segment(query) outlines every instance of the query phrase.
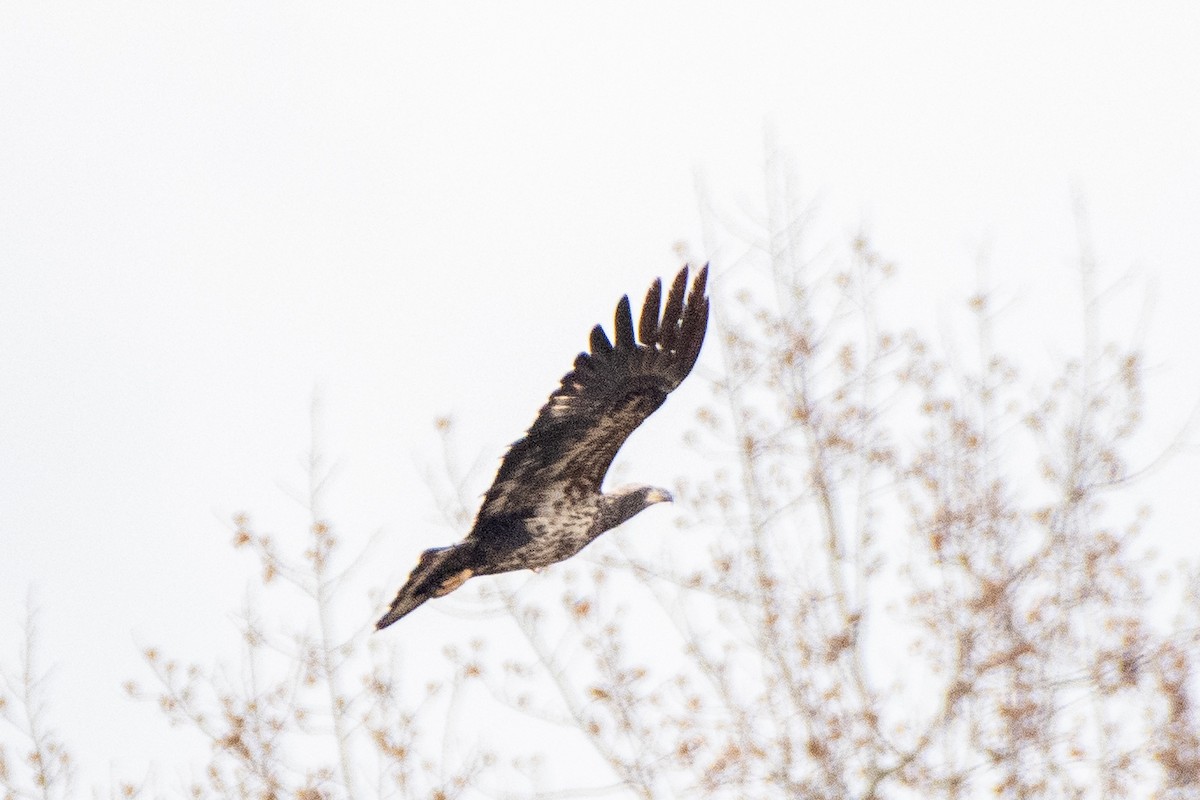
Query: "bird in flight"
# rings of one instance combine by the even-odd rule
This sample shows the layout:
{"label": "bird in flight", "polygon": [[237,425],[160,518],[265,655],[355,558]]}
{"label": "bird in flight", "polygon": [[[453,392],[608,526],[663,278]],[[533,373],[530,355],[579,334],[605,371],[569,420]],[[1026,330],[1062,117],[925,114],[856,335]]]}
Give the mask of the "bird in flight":
{"label": "bird in flight", "polygon": [[699,354],[706,332],[710,299],[705,295],[707,265],[696,274],[689,293],[687,265],[676,276],[661,309],[662,283],[657,278],[648,290],[635,333],[628,295],[618,302],[614,319],[615,344],[597,324],[590,334],[590,352],[580,353],[523,438],[511,445],[479,510],[473,528],[461,543],[426,550],[376,628],[386,628],[430,599],[447,595],[472,577],[525,569],[539,569],[573,556],[594,539],[656,503],[672,501],[670,493],[658,487],[634,486],[601,493],[603,479],[622,444],[689,374]]}

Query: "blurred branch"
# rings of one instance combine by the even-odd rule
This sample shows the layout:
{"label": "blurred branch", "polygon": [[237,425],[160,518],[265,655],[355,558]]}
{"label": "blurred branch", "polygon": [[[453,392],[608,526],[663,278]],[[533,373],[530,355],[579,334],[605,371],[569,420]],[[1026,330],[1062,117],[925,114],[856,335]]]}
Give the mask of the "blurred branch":
{"label": "blurred branch", "polygon": [[[49,673],[39,670],[36,664],[38,653],[38,610],[31,593],[27,599],[19,659],[15,677],[4,671],[0,671],[3,688],[0,698],[0,735],[7,731],[9,736],[0,736],[0,787],[4,790],[6,798],[36,798],[40,800],[55,800],[71,796],[73,780],[73,763],[69,751],[50,724]],[[6,739],[21,759],[14,763],[5,744]]]}

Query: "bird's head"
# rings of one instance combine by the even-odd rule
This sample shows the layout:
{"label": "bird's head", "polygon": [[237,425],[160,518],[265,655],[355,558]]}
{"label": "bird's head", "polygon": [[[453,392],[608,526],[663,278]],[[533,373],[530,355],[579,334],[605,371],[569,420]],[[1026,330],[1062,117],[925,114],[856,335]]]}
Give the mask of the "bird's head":
{"label": "bird's head", "polygon": [[627,485],[616,488],[608,495],[618,500],[629,507],[636,507],[639,511],[652,505],[665,502],[673,502],[673,496],[667,489],[645,485]]}
{"label": "bird's head", "polygon": [[661,488],[641,485],[621,487],[605,495],[607,507],[604,512],[604,530],[610,529],[622,523],[654,504],[674,501],[671,493]]}
{"label": "bird's head", "polygon": [[645,486],[636,488],[642,492],[646,506],[658,503],[668,502],[673,502],[673,495],[668,491],[658,487]]}

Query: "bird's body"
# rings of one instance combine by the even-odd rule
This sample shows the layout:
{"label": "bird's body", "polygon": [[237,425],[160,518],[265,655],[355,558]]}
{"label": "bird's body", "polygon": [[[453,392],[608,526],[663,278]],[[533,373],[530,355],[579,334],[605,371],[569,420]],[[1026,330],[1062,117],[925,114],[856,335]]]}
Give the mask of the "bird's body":
{"label": "bird's body", "polygon": [[660,318],[661,283],[656,280],[647,295],[635,337],[628,296],[620,300],[615,317],[615,345],[598,325],[591,331],[591,352],[581,353],[523,438],[511,445],[482,504],[471,532],[460,544],[426,550],[377,628],[386,627],[428,600],[451,592],[471,577],[524,569],[539,569],[573,556],[598,536],[655,503],[671,500],[666,490],[643,486],[602,493],[600,485],[619,448],[634,429],[660,406],[692,369],[705,336],[709,299],[704,295],[708,267],[701,269],[687,294],[688,269],[684,266],[673,282]]}

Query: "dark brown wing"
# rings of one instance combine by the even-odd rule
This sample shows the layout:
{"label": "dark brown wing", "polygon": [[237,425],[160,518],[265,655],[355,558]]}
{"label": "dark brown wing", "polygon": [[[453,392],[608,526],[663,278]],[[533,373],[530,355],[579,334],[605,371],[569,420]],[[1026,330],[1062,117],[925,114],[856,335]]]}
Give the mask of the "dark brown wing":
{"label": "dark brown wing", "polygon": [[662,283],[656,279],[645,298],[636,336],[628,296],[622,298],[615,313],[615,345],[598,324],[590,334],[590,352],[581,353],[523,438],[511,446],[480,509],[475,531],[486,518],[520,514],[538,505],[540,501],[568,485],[587,492],[598,492],[604,476],[624,441],[665,399],[691,371],[702,346],[710,305],[705,293],[707,266],[700,270],[687,294],[688,266],[677,273],[660,314]]}

